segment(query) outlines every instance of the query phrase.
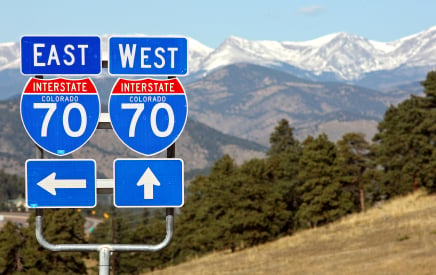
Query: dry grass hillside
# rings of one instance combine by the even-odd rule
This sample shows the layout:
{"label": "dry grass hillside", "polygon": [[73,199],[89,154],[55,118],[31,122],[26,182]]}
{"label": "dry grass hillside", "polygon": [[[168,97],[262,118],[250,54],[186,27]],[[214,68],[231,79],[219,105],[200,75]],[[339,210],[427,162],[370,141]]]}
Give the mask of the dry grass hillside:
{"label": "dry grass hillside", "polygon": [[436,274],[436,196],[419,191],[411,195],[390,201],[380,206],[374,207],[365,213],[351,215],[329,225],[299,232],[292,236],[282,238],[278,240],[267,244],[233,253],[228,251],[215,253],[172,267],[152,273],[156,275],[169,274],[173,275],[182,274],[293,274]]}

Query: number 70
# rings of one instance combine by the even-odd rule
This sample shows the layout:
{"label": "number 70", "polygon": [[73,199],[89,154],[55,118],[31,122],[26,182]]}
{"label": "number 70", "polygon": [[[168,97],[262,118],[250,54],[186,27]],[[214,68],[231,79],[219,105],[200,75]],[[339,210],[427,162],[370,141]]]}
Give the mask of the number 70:
{"label": "number 70", "polygon": [[[79,137],[83,135],[86,129],[87,123],[87,116],[86,111],[82,104],[76,102],[70,103],[65,107],[63,114],[63,118],[62,120],[64,129],[67,134],[72,137]],[[34,103],[33,106],[34,109],[47,109],[47,113],[44,117],[41,129],[41,137],[47,137],[48,126],[53,115],[57,108],[57,103]],[[70,128],[69,120],[70,110],[76,109],[80,112],[81,122],[79,129],[75,131]]]}
{"label": "number 70", "polygon": [[[172,132],[174,127],[174,113],[172,108],[169,104],[165,103],[159,103],[154,105],[151,111],[150,118],[150,122],[151,128],[154,134],[158,137],[165,137],[169,136]],[[121,103],[121,109],[135,109],[135,113],[134,113],[130,124],[129,131],[129,137],[135,137],[136,130],[136,126],[140,116],[144,109],[144,103]],[[157,114],[160,109],[164,109],[168,115],[168,124],[166,130],[160,131],[157,126]]]}

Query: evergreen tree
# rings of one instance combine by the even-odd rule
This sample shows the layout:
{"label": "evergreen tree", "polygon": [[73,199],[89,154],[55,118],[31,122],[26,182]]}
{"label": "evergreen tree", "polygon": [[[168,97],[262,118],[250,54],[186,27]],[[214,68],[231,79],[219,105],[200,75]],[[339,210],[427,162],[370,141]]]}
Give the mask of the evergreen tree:
{"label": "evergreen tree", "polygon": [[25,242],[25,238],[21,229],[16,225],[8,221],[0,231],[0,274],[11,274],[15,272],[19,272],[23,271],[23,256],[21,252]]}
{"label": "evergreen tree", "polygon": [[229,202],[229,211],[227,211],[223,220],[229,222],[229,229],[226,233],[230,234],[227,238],[227,242],[231,247],[235,248],[242,245],[248,247],[260,244],[277,238],[283,234],[286,230],[291,214],[283,200],[282,190],[273,180],[273,172],[267,164],[266,160],[253,159],[244,163],[240,168],[237,176],[231,179],[231,191],[234,196],[233,200]]}
{"label": "evergreen tree", "polygon": [[425,187],[431,191],[436,191],[436,182],[435,175],[436,165],[434,155],[436,136],[436,129],[435,125],[436,117],[436,100],[435,98],[436,72],[431,72],[427,75],[427,79],[423,82],[425,97],[413,96],[396,107],[392,106],[386,112],[383,120],[378,125],[378,132],[374,138],[376,145],[374,149],[376,156],[376,162],[382,166],[383,176],[382,186],[387,197],[407,193],[420,186]]}
{"label": "evergreen tree", "polygon": [[353,206],[352,199],[349,193],[342,190],[338,177],[338,173],[335,164],[337,151],[334,143],[330,142],[324,133],[317,138],[308,137],[303,144],[303,151],[300,160],[300,172],[298,176],[301,184],[298,188],[302,202],[296,214],[296,219],[301,227],[313,227],[333,221],[343,216],[351,211]]}
{"label": "evergreen tree", "polygon": [[[23,257],[23,267],[25,272],[32,274],[38,274],[37,271],[43,274],[87,274],[86,267],[82,259],[87,256],[87,253],[79,252],[52,252],[40,246],[37,241],[35,235],[35,217],[33,213],[29,218],[29,227],[24,229],[24,233],[26,240],[25,246],[22,251]],[[43,233],[48,242],[55,244],[75,244],[86,243],[85,239],[84,226],[85,220],[76,209],[48,209],[44,211],[44,218]]]}
{"label": "evergreen tree", "polygon": [[173,250],[173,257],[178,261],[182,259],[188,259],[216,249],[222,249],[226,248],[226,244],[224,240],[225,233],[228,229],[229,222],[223,220],[224,215],[228,209],[229,203],[235,199],[227,186],[230,186],[230,180],[237,171],[237,167],[233,160],[230,156],[226,155],[213,164],[210,175],[206,176],[197,176],[190,184],[188,188],[188,196],[177,220],[175,231],[175,236],[179,241],[179,246]]}
{"label": "evergreen tree", "polygon": [[[156,210],[151,213],[149,210],[145,209],[142,222],[135,228],[131,243],[154,244],[158,244],[165,238],[166,232],[166,220],[164,211]],[[175,240],[169,246],[157,252],[144,252],[132,254],[132,253],[126,254],[126,257],[130,257],[131,267],[136,266],[138,271],[140,270],[147,271],[152,271],[158,268],[162,268],[171,262],[172,249],[171,245],[177,245],[177,240]],[[132,270],[127,274],[138,274]],[[128,259],[124,259],[123,264]]]}
{"label": "evergreen tree", "polygon": [[175,258],[184,259],[215,250],[230,249],[234,251],[239,248],[252,246],[278,237],[283,231],[290,217],[285,205],[282,200],[282,195],[273,180],[273,174],[266,160],[255,159],[244,163],[241,167],[237,167],[232,159],[227,155],[215,163],[209,176],[199,176],[189,185],[189,195],[177,221],[176,236],[180,245],[177,249],[173,250]]}
{"label": "evergreen tree", "polygon": [[271,133],[269,141],[270,141],[270,148],[267,155],[276,155],[286,151],[295,147],[299,143],[293,136],[293,128],[289,126],[289,122],[285,119],[280,120],[273,133]]}
{"label": "evergreen tree", "polygon": [[293,128],[291,128],[287,120],[282,119],[275,128],[274,132],[270,135],[270,142],[271,146],[268,155],[267,164],[272,172],[274,182],[276,182],[277,188],[281,193],[282,199],[286,206],[286,210],[290,213],[285,230],[290,233],[295,229],[294,215],[300,202],[297,190],[298,183],[299,161],[302,150],[301,144],[293,137]]}
{"label": "evergreen tree", "polygon": [[356,206],[360,205],[360,210],[365,211],[365,189],[367,189],[368,182],[365,176],[365,172],[371,167],[371,152],[369,143],[365,139],[363,133],[347,133],[337,143],[337,150],[338,152],[336,160],[336,164],[339,170],[341,186],[344,191],[350,192],[353,196],[354,205]]}
{"label": "evergreen tree", "polygon": [[421,149],[426,153],[423,157],[422,163],[423,167],[419,174],[422,179],[423,184],[429,191],[436,192],[436,71],[432,71],[427,74],[426,80],[421,83],[423,86],[425,95],[422,108],[426,111],[426,115],[422,123],[416,128],[416,132],[420,133],[428,138],[425,139],[425,148]]}

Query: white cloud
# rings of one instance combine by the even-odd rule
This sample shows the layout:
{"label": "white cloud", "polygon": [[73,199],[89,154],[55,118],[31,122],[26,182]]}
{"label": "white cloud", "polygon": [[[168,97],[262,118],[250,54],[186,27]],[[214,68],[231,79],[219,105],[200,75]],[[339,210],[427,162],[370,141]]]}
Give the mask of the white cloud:
{"label": "white cloud", "polygon": [[312,6],[307,6],[299,8],[297,11],[298,14],[309,15],[316,15],[320,14],[326,10],[323,6],[317,5],[310,5]]}

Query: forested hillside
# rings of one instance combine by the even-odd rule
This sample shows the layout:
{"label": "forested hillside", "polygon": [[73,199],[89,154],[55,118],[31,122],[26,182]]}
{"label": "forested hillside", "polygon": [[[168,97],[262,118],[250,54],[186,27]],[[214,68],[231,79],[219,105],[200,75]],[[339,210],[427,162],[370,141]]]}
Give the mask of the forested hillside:
{"label": "forested hillside", "polygon": [[[371,144],[361,133],[347,133],[337,142],[330,141],[327,135],[309,136],[301,142],[294,137],[294,130],[286,119],[280,120],[270,136],[270,147],[265,158],[253,158],[239,165],[230,155],[225,155],[215,162],[209,174],[195,177],[189,186],[185,204],[176,217],[174,240],[169,247],[157,253],[113,253],[113,266],[118,273],[135,274],[175,264],[215,251],[225,250],[236,251],[271,241],[307,228],[317,228],[339,219],[351,213],[363,211],[376,203],[407,193],[421,187],[431,193],[436,191],[436,72],[429,72],[423,84],[424,96],[413,96],[397,106],[391,106],[386,112],[382,121],[378,125],[378,131]],[[33,237],[25,230],[8,225],[0,233],[0,274],[7,274],[18,271],[25,272],[37,269],[44,273],[53,268],[74,274],[83,274],[83,264],[75,253],[73,265],[66,265],[67,255],[35,249]],[[165,233],[164,220],[161,212],[144,211],[139,220],[133,221],[124,211],[114,210],[111,216],[97,227],[87,241],[91,242],[142,243],[156,243],[162,240]],[[79,220],[71,224],[71,217],[77,217],[69,210],[58,210],[46,219],[52,226],[44,229],[52,234],[62,229],[69,234],[59,234],[55,241],[81,242],[86,240],[81,238],[78,227],[83,226],[83,221]],[[42,254],[41,260],[29,256],[29,251]]]}

